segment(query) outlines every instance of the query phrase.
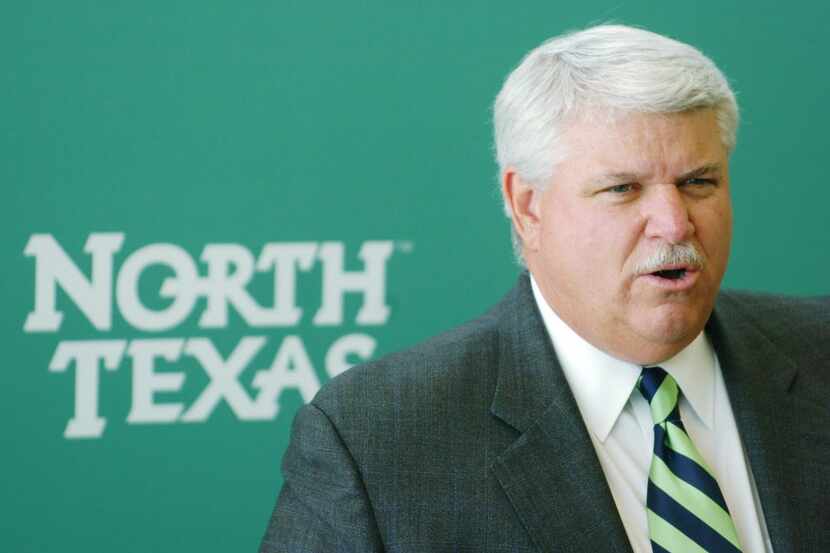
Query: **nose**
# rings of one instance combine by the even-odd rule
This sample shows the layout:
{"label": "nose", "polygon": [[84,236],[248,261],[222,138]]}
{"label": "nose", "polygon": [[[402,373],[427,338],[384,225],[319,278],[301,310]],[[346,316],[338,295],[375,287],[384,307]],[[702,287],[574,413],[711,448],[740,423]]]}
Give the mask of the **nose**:
{"label": "nose", "polygon": [[694,226],[690,218],[688,202],[678,187],[672,184],[654,186],[651,193],[644,198],[643,207],[643,215],[646,221],[645,235],[650,238],[662,239],[671,244],[681,243],[689,239],[694,233]]}

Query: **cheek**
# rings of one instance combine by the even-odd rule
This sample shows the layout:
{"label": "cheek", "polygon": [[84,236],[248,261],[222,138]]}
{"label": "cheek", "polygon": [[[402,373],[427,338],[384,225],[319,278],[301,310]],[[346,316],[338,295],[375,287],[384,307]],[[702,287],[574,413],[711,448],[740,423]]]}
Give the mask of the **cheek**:
{"label": "cheek", "polygon": [[542,249],[547,263],[553,274],[559,276],[568,281],[572,281],[582,277],[578,276],[591,264],[590,254],[591,246],[594,242],[594,236],[591,228],[585,224],[585,218],[572,206],[563,201],[548,212],[544,218],[542,228]]}
{"label": "cheek", "polygon": [[732,237],[732,218],[731,205],[727,202],[722,202],[704,211],[700,215],[696,224],[698,234],[708,256],[714,261],[725,261],[728,256]]}
{"label": "cheek", "polygon": [[605,264],[614,274],[615,279],[632,260],[633,253],[636,249],[642,237],[642,229],[637,215],[629,211],[609,211],[594,219],[592,229],[589,250],[593,256],[601,256]]}
{"label": "cheek", "polygon": [[566,264],[568,271],[583,280],[582,284],[591,287],[591,282],[608,281],[618,281],[637,243],[636,223],[632,224],[632,219],[619,214],[593,209],[595,210],[561,210],[559,219],[551,220],[545,230],[550,241],[551,262],[560,261]]}

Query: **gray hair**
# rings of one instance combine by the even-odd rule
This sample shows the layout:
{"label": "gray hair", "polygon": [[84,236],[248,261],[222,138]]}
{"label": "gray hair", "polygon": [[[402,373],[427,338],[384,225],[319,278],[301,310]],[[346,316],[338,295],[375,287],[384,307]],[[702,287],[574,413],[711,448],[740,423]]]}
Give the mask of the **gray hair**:
{"label": "gray hair", "polygon": [[[649,31],[621,25],[602,25],[552,38],[528,53],[507,78],[495,101],[494,110],[495,149],[501,176],[507,168],[512,168],[526,182],[542,189],[552,180],[555,167],[566,155],[561,140],[563,127],[575,117],[598,108],[609,113],[673,113],[713,108],[720,129],[722,142],[730,152],[735,146],[738,121],[738,109],[734,94],[723,74],[711,60],[694,47]],[[521,243],[513,232],[514,249],[521,263]],[[505,212],[509,218],[512,210],[505,200]]]}

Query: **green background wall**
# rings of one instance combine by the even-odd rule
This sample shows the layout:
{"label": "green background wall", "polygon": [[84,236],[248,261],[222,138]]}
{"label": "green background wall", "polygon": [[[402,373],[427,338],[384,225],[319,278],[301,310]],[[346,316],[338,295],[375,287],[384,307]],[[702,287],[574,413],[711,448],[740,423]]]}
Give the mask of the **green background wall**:
{"label": "green background wall", "polygon": [[[278,466],[301,394],[290,386],[279,396],[279,412],[269,420],[244,421],[223,401],[200,423],[128,424],[134,385],[129,358],[99,376],[98,411],[108,424],[99,438],[67,439],[62,435],[74,408],[75,371],[51,372],[48,365],[61,341],[208,338],[225,358],[244,336],[266,336],[267,344],[238,377],[251,397],[256,371],[268,367],[285,336],[299,337],[321,382],[327,349],[340,336],[363,333],[375,340],[374,356],[402,347],[478,314],[512,285],[516,272],[495,186],[488,109],[505,75],[532,46],[564,30],[606,21],[636,24],[695,44],[722,66],[738,91],[743,117],[732,175],[737,227],[726,286],[800,294],[828,293],[829,246],[827,177],[830,7],[826,2],[510,2],[206,2],[169,0],[138,2],[6,2],[0,22],[0,260],[2,371],[0,482],[0,550],[12,552],[255,551],[281,483]],[[254,328],[232,309],[226,326],[200,328],[201,299],[183,322],[161,333],[136,329],[114,307],[112,328],[98,331],[62,290],[56,298],[65,320],[56,332],[24,332],[24,323],[35,302],[35,260],[23,251],[32,234],[50,233],[88,278],[92,263],[83,248],[89,234],[123,232],[124,244],[115,255],[115,274],[129,255],[148,244],[167,243],[183,248],[205,273],[199,257],[206,244],[240,243],[255,257],[266,243],[335,241],[345,246],[347,270],[359,270],[358,249],[367,240],[392,241],[385,279],[389,318],[379,326],[356,323],[361,295],[347,296],[343,324],[317,327],[310,319],[321,303],[321,263],[297,276],[297,303],[305,312],[297,325]],[[192,357],[158,365],[158,372],[185,375],[181,389],[156,394],[156,402],[193,405],[211,380]],[[138,284],[144,303],[160,310],[171,301],[159,297],[159,287],[170,270],[153,265]],[[248,288],[263,306],[272,300],[273,279],[260,274]]]}

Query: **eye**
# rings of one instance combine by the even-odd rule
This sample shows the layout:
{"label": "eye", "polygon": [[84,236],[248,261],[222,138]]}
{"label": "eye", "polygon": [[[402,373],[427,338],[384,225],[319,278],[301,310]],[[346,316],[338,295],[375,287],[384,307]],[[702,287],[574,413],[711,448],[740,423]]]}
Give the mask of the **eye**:
{"label": "eye", "polygon": [[635,185],[631,183],[626,183],[624,184],[620,184],[612,186],[606,189],[606,191],[616,194],[624,194],[633,191]]}
{"label": "eye", "polygon": [[703,187],[708,186],[717,186],[717,180],[710,178],[694,177],[681,182],[681,186]]}

